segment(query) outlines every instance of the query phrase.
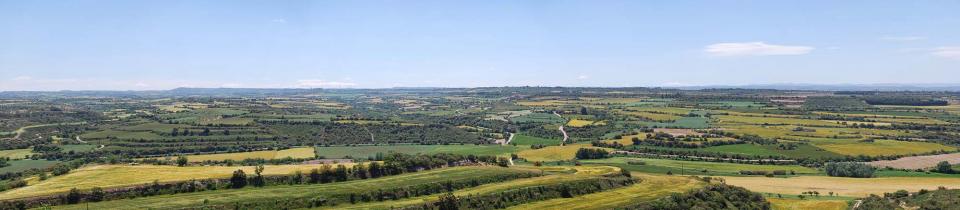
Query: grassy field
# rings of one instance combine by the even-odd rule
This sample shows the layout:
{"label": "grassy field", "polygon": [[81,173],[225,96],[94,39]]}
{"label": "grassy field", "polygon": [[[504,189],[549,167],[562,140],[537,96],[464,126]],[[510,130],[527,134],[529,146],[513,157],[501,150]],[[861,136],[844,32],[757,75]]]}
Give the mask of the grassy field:
{"label": "grassy field", "polygon": [[0,168],[0,173],[21,172],[33,168],[45,168],[50,167],[60,162],[60,161],[36,160],[25,159],[21,160],[8,161],[8,166]]}
{"label": "grassy field", "polygon": [[646,122],[644,121],[636,122],[642,125],[651,126],[661,127],[676,128],[682,128],[699,129],[710,128],[709,118],[703,117],[682,117],[671,123],[653,122]]}
{"label": "grassy field", "polygon": [[0,158],[8,158],[14,160],[20,159],[24,159],[27,156],[34,154],[31,149],[27,148],[29,149],[24,149],[4,150],[0,150]]}
{"label": "grassy field", "polygon": [[792,158],[796,158],[800,157],[809,158],[834,157],[840,157],[841,155],[820,149],[808,144],[799,144],[797,148],[792,150],[781,150],[776,147],[779,145],[767,145],[745,144],[737,144],[733,145],[727,145],[708,147],[701,150],[705,151],[716,152],[747,155],[774,156],[780,155]]}
{"label": "grassy field", "polygon": [[891,177],[869,178],[852,178],[817,176],[798,176],[800,177],[778,178],[756,177],[723,177],[728,184],[744,187],[752,191],[759,192],[787,194],[797,195],[807,191],[819,191],[822,195],[829,192],[839,193],[840,196],[853,197],[862,197],[872,194],[882,194],[886,192],[892,192],[903,189],[913,192],[923,189],[936,189],[940,186],[944,186],[954,188],[960,184],[960,179],[954,178],[920,177]]}
{"label": "grassy field", "polygon": [[956,148],[935,143],[925,142],[913,142],[890,140],[876,140],[873,142],[861,142],[854,140],[849,140],[830,139],[826,140],[817,140],[812,142],[815,146],[834,153],[853,156],[860,155],[876,156],[881,155],[897,155],[916,154],[941,150],[952,151],[956,150]]}
{"label": "grassy field", "polygon": [[561,198],[529,203],[508,208],[506,209],[596,209],[613,209],[633,204],[654,200],[668,196],[673,193],[681,193],[698,187],[702,187],[703,183],[687,177],[651,175],[640,173],[633,173],[634,177],[638,177],[644,181],[630,186],[621,188],[569,198]]}
{"label": "grassy field", "polygon": [[809,198],[802,200],[795,198],[766,198],[772,204],[772,209],[777,210],[802,210],[806,209],[813,210],[844,210],[848,209],[848,200],[838,199],[825,199]]}
{"label": "grassy field", "polygon": [[[739,171],[743,170],[756,171],[771,171],[778,170],[793,171],[798,174],[816,174],[820,173],[816,169],[793,165],[762,165],[713,162],[693,161],[670,160],[666,159],[634,158],[630,158],[619,157],[615,158],[590,160],[584,160],[583,163],[587,164],[610,165],[621,167],[632,171],[643,172],[658,174],[664,174],[669,171],[675,174],[680,174],[682,167],[684,175],[739,175]],[[644,165],[633,164],[629,164],[630,161],[637,162],[644,162]]]}
{"label": "grassy field", "polygon": [[[576,167],[560,167],[554,168],[550,167],[538,168],[531,168],[531,170],[564,171],[560,173],[554,173],[544,176],[522,179],[513,180],[504,182],[482,185],[477,187],[459,190],[453,193],[458,196],[481,195],[502,192],[508,190],[551,184],[555,184],[596,178],[597,176],[610,173],[616,171],[615,168],[604,166],[578,166]],[[390,201],[366,203],[361,203],[353,205],[344,205],[332,207],[323,207],[317,209],[388,209],[397,207],[415,205],[420,204],[426,201],[434,201],[438,200],[438,195],[429,195],[412,198]],[[567,173],[570,171],[577,171],[573,173]]]}
{"label": "grassy field", "polygon": [[[211,204],[219,204],[246,201],[266,201],[272,199],[305,199],[340,194],[345,194],[381,188],[393,188],[409,186],[419,184],[461,180],[506,174],[527,173],[531,170],[496,167],[454,167],[373,179],[359,180],[326,184],[275,186],[259,188],[250,187],[234,190],[222,190],[159,196],[89,203],[90,209],[175,209],[200,206],[205,200]],[[87,204],[62,206],[62,209],[87,209]]]}
{"label": "grassy field", "polygon": [[559,146],[549,146],[544,148],[538,149],[533,149],[521,151],[517,153],[520,157],[525,159],[529,161],[550,161],[569,160],[574,159],[577,151],[581,148],[600,148],[585,144],[569,144],[571,145]]}
{"label": "grassy field", "polygon": [[378,153],[386,154],[393,152],[411,154],[426,154],[447,153],[469,155],[467,154],[482,155],[507,155],[521,150],[526,147],[503,145],[412,145],[391,145],[387,146],[359,146],[343,147],[339,146],[333,147],[316,147],[317,157],[334,158],[341,158],[346,157],[363,158],[375,156]]}
{"label": "grassy field", "polygon": [[531,136],[517,134],[511,142],[511,144],[522,145],[534,145],[538,144],[542,145],[551,146],[559,145],[561,143],[562,139],[550,139],[542,138]]}
{"label": "grassy field", "polygon": [[255,151],[251,152],[230,153],[214,154],[192,155],[188,155],[187,157],[190,162],[201,162],[209,160],[213,161],[234,160],[254,159],[258,158],[265,159],[280,159],[288,157],[293,158],[315,158],[315,151],[313,147],[298,147],[300,148],[295,148],[280,150]]}
{"label": "grassy field", "polygon": [[578,119],[573,119],[566,123],[567,126],[576,127],[582,127],[590,125],[603,125],[603,122],[594,121]]}
{"label": "grassy field", "polygon": [[553,114],[547,113],[533,113],[515,117],[509,118],[510,122],[525,123],[529,123],[533,122],[538,123],[562,123],[566,121],[564,119]]}
{"label": "grassy field", "polygon": [[[254,166],[237,166],[233,167],[223,166],[194,166],[188,167],[141,165],[134,166],[128,165],[98,165],[75,170],[65,175],[53,177],[44,181],[25,187],[7,191],[0,193],[0,199],[4,199],[33,196],[67,191],[73,188],[86,189],[94,187],[115,187],[149,183],[155,180],[160,182],[179,181],[195,179],[216,178],[227,178],[237,169],[242,169],[248,174],[253,174]],[[263,174],[272,175],[289,174],[299,170],[306,172],[314,168],[319,168],[323,165],[272,165],[265,167]],[[353,164],[345,164],[349,167]]]}

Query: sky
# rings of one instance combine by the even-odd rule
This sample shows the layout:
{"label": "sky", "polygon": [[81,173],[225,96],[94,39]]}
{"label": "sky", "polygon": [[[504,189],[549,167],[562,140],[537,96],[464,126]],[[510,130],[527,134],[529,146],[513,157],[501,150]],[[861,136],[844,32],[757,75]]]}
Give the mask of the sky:
{"label": "sky", "polygon": [[223,1],[0,0],[0,91],[21,90],[160,90],[180,87],[317,88],[460,87],[499,86],[667,86],[788,84],[960,84],[960,1],[878,1],[874,0],[728,1],[542,1],[538,0],[388,1],[315,0],[311,1]]}

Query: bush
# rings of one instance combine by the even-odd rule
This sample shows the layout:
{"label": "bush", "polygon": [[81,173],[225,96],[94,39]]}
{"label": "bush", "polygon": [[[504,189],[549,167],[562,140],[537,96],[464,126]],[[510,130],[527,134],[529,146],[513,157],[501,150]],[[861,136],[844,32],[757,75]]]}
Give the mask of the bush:
{"label": "bush", "polygon": [[842,177],[865,178],[869,178],[874,176],[875,169],[873,167],[863,163],[855,162],[837,162],[835,163],[827,163],[825,166],[825,171],[829,176]]}

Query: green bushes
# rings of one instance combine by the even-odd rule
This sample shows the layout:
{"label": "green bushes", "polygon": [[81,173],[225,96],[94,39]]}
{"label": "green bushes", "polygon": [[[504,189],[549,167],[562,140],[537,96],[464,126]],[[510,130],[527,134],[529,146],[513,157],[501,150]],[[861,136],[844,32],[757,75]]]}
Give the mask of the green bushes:
{"label": "green bushes", "polygon": [[865,178],[869,178],[874,176],[875,168],[866,164],[857,162],[838,162],[834,163],[827,163],[824,168],[826,173],[830,176],[843,177]]}
{"label": "green bushes", "polygon": [[598,159],[607,158],[609,154],[608,150],[596,148],[579,148],[576,154],[576,158],[579,159]]}
{"label": "green bushes", "polygon": [[683,194],[674,194],[667,198],[626,208],[631,209],[651,210],[655,209],[660,210],[676,210],[699,209],[747,209],[764,210],[771,209],[770,203],[764,199],[761,194],[749,191],[744,188],[722,184],[711,184],[703,188],[690,191]]}

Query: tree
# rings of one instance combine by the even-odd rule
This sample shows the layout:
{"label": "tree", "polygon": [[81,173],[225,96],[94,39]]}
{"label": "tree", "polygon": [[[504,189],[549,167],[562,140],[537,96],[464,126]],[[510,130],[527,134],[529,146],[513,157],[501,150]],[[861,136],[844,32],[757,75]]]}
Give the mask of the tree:
{"label": "tree", "polygon": [[950,174],[955,172],[952,167],[952,166],[949,162],[945,161],[942,161],[938,163],[935,168],[935,171],[941,173],[945,173]]}
{"label": "tree", "polygon": [[580,112],[581,115],[588,115],[588,111],[586,107],[581,107]]}
{"label": "tree", "polygon": [[82,199],[82,195],[79,189],[76,188],[72,188],[66,196],[65,199],[66,203],[70,204],[74,204],[79,203]]}
{"label": "tree", "polygon": [[238,169],[238,170],[234,172],[230,180],[231,186],[231,188],[242,188],[246,186],[247,184],[247,179],[246,175],[244,171],[240,169]]}
{"label": "tree", "polygon": [[95,187],[91,189],[91,193],[89,197],[88,196],[88,200],[95,202],[103,201],[106,196],[106,194],[102,188],[98,187]]}
{"label": "tree", "polygon": [[264,167],[261,163],[261,165],[256,166],[255,171],[255,176],[252,184],[256,187],[261,187],[265,185],[265,181],[262,175],[263,169],[264,171]]}
{"label": "tree", "polygon": [[182,167],[188,164],[188,160],[185,156],[181,155],[180,157],[179,155],[176,161],[177,166]]}

